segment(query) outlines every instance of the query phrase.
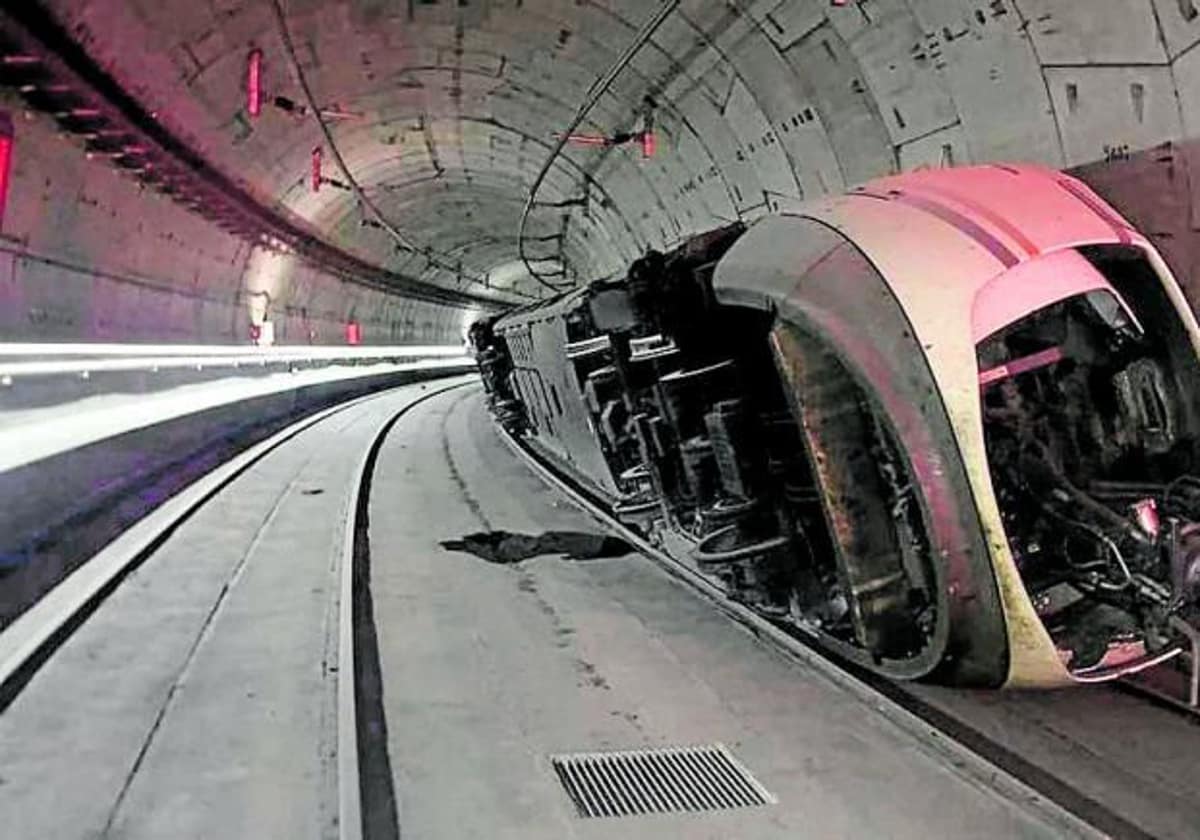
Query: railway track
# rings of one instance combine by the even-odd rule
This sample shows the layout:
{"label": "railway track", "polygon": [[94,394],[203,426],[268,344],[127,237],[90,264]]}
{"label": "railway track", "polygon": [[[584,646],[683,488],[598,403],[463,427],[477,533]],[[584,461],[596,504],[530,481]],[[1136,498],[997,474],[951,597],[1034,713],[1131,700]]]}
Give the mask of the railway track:
{"label": "railway track", "polygon": [[[727,615],[783,654],[821,673],[922,742],[957,769],[1005,797],[1024,802],[1067,834],[1128,838],[1191,837],[1196,825],[1185,817],[1169,816],[1161,805],[1170,798],[1149,788],[1160,771],[1148,768],[1139,780],[1146,790],[1133,785],[1119,796],[1079,760],[1079,768],[1071,766],[1075,752],[1096,759],[1096,744],[1088,744],[1068,728],[1074,705],[1082,714],[1080,728],[1091,727],[1089,737],[1111,739],[1116,735],[1137,739],[1139,732],[1156,733],[1157,738],[1200,747],[1200,715],[1184,701],[1171,700],[1140,683],[1052,692],[972,692],[890,681],[836,657],[794,628],[769,619],[728,598],[714,582],[622,524],[600,500],[582,486],[553,470],[540,454],[497,427],[506,445],[532,470],[596,520],[631,543],[670,575],[718,606]],[[1181,790],[1198,788],[1195,780],[1175,779]],[[1112,766],[1109,776],[1124,778],[1129,768]],[[1194,763],[1185,758],[1177,763],[1184,771]],[[1180,754],[1195,755],[1189,747],[1179,746]]]}
{"label": "railway track", "polygon": [[[411,393],[371,431],[346,493],[344,536],[337,559],[336,662],[329,668],[336,673],[336,829],[339,840],[385,840],[398,835],[395,801],[386,749],[386,726],[379,703],[380,677],[370,593],[370,558],[367,534],[371,476],[380,447],[398,422],[426,400],[473,382],[473,378],[440,385],[401,386]],[[396,391],[384,391],[333,406],[290,425],[218,467],[157,508],[50,591],[0,634],[0,715],[7,711],[39,672],[134,573],[154,559],[172,537],[179,534],[226,490],[300,435],[341,417],[351,417],[346,425],[362,421],[377,400],[396,399]],[[172,696],[191,666],[195,653],[243,572],[241,565],[223,586],[142,746],[110,811],[104,832],[114,830],[113,821],[164,717]],[[292,478],[260,527],[264,528],[297,480]]]}
{"label": "railway track", "polygon": [[395,789],[387,744],[387,722],[382,703],[382,678],[371,588],[369,524],[371,483],[379,453],[390,432],[405,415],[428,400],[464,385],[460,383],[433,390],[409,403],[381,426],[363,455],[349,501],[341,568],[341,608],[339,624],[339,674],[351,671],[354,680],[338,680],[339,831],[341,840],[390,840],[400,837]]}

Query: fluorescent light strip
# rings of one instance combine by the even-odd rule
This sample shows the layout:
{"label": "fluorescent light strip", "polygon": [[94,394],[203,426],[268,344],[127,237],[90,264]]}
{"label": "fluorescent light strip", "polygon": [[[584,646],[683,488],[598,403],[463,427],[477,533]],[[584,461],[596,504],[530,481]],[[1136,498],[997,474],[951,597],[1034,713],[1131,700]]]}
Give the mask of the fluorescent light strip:
{"label": "fluorescent light strip", "polygon": [[22,418],[7,426],[0,426],[0,475],[25,464],[104,439],[148,427],[174,418],[196,413],[213,407],[326,382],[351,380],[393,371],[440,369],[453,370],[460,368],[461,362],[453,359],[430,359],[397,365],[331,366],[289,374],[282,372],[260,378],[233,378],[215,382],[195,383],[146,394],[121,395],[98,405],[80,404],[74,407],[59,405],[18,412]]}
{"label": "fluorescent light strip", "polygon": [[127,344],[110,343],[0,343],[0,357],[29,356],[115,356],[236,355],[255,354],[267,356],[274,354],[303,354],[312,358],[345,358],[407,355],[412,356],[462,356],[464,348],[460,345],[415,345],[343,347],[339,346],[297,346],[282,345],[261,347],[250,345]]}
{"label": "fluorescent light strip", "polygon": [[[243,367],[254,368],[277,364],[320,361],[330,365],[360,360],[377,362],[414,361],[424,358],[419,354],[395,352],[387,354],[368,354],[349,356],[318,356],[295,354],[249,355],[235,356],[170,356],[103,359],[99,358],[56,361],[35,361],[0,364],[0,377],[9,378],[58,375],[80,375],[110,372],[155,371],[186,369],[222,368],[239,369]],[[467,362],[471,360],[459,350],[457,359]],[[440,356],[438,358],[456,358]]]}

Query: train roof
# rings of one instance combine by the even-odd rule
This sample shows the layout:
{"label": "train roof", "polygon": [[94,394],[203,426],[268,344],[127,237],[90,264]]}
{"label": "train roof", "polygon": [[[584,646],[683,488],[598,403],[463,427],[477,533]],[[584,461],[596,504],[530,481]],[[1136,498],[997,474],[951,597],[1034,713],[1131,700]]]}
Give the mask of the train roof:
{"label": "train roof", "polygon": [[[1148,244],[1134,228],[1085,184],[1063,173],[1036,165],[995,165],[918,171],[875,180],[841,197],[815,204],[811,217],[829,223],[854,242],[884,274],[896,294],[924,296],[923,304],[933,304],[932,318],[954,317],[972,325],[975,341],[993,330],[1075,293],[1111,287],[1074,249],[1080,246],[1099,244]],[[956,294],[929,284],[932,278],[943,277],[950,265]],[[945,265],[931,268],[930,256]],[[914,302],[915,315],[923,308]]]}
{"label": "train roof", "polygon": [[[996,319],[975,311],[976,303],[1003,301],[1010,321],[1059,299],[1069,290],[1054,277],[1071,271],[1080,290],[1108,285],[1073,249],[1089,244],[1131,244],[1149,248],[1145,238],[1083,183],[1055,170],[1033,165],[988,165],[920,171],[874,180],[848,193],[807,202],[790,215],[768,217],[757,222],[720,262],[715,277],[716,295],[727,303],[780,306],[784,298],[804,295],[795,287],[804,274],[838,245],[848,241],[870,261],[920,334],[941,335],[957,330],[967,339],[980,337],[973,325],[995,325]],[[1007,292],[1020,298],[1018,306],[1003,297]]]}
{"label": "train roof", "polygon": [[[860,247],[874,252],[906,246],[897,242],[896,232],[902,231],[905,239],[948,229],[954,232],[958,250],[983,251],[993,262],[981,264],[983,279],[1048,252],[1095,243],[1146,244],[1143,238],[1130,224],[1086,185],[1069,175],[1038,165],[994,164],[974,167],[922,170],[872,181],[844,195],[814,202],[811,213],[802,214],[854,227],[852,238]],[[881,204],[886,210],[881,214],[866,208],[865,204]]]}

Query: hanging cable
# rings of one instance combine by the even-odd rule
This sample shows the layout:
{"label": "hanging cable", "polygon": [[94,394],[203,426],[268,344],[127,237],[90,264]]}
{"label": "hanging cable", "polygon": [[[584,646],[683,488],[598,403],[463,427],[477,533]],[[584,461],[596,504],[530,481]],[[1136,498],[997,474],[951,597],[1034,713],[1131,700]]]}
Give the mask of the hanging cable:
{"label": "hanging cable", "polygon": [[[427,246],[418,245],[386,219],[366,194],[351,172],[336,143],[322,109],[318,105],[299,60],[287,25],[286,14],[281,0],[271,0],[274,9],[283,46],[296,80],[307,102],[309,110],[323,135],[337,166],[349,187],[354,193],[360,210],[373,222],[370,226],[384,230],[402,250],[419,255],[431,265],[474,283],[490,288],[486,276],[464,274],[456,261],[450,261],[440,257]],[[504,290],[527,299],[532,296],[514,289]]]}
{"label": "hanging cable", "polygon": [[554,274],[541,274],[534,269],[525,252],[525,230],[539,190],[555,161],[569,140],[599,100],[608,90],[617,77],[628,65],[636,54],[649,40],[661,25],[679,5],[680,0],[664,0],[656,14],[645,23],[636,37],[607,72],[592,85],[571,122],[558,136],[557,142],[541,168],[532,185],[521,216],[518,231],[518,254],[526,269],[535,280],[555,293],[562,291],[567,286],[550,282],[547,278],[555,276]]}

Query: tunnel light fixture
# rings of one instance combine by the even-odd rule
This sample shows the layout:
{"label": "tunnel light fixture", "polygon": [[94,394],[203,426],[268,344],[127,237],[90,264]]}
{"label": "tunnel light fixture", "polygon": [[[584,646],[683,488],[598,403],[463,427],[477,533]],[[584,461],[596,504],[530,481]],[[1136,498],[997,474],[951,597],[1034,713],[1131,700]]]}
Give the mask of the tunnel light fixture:
{"label": "tunnel light fixture", "polygon": [[319,192],[322,181],[322,166],[323,152],[322,147],[318,146],[313,148],[311,155],[311,189],[314,193]]}
{"label": "tunnel light fixture", "polygon": [[[635,142],[641,145],[644,159],[653,157],[656,150],[656,137],[652,129],[633,133],[629,132],[620,132],[611,136],[592,134],[571,134],[566,136],[566,141],[571,144],[586,146],[607,147],[620,146]],[[562,134],[554,134],[555,139],[561,138]]]}
{"label": "tunnel light fixture", "polygon": [[[209,365],[218,364],[218,357],[238,357],[248,352],[245,344],[159,344],[90,342],[86,343],[14,343],[0,342],[0,360],[14,360],[20,364],[36,364],[38,373],[59,372],[59,368],[47,367],[49,363],[75,365],[72,372],[85,363],[71,357],[85,357],[92,370],[127,369],[122,367],[109,368],[109,362],[142,358],[142,365],[162,365],[169,361],[178,361],[177,357],[186,356],[188,365],[199,361]],[[404,355],[425,356],[458,356],[462,349],[449,345],[402,345],[372,347],[369,353],[379,357]],[[350,358],[346,351],[334,346],[276,347],[273,352],[310,359],[333,359]],[[17,370],[0,363],[0,374],[26,373],[25,368]],[[358,358],[369,352],[365,350],[352,355]]]}
{"label": "tunnel light fixture", "polygon": [[[272,103],[277,109],[298,119],[302,119],[308,116],[310,108],[282,95],[277,95],[272,99]],[[348,110],[335,102],[327,106],[318,109],[319,115],[325,119],[340,120],[361,120],[365,115],[361,112]]]}
{"label": "tunnel light fixture", "polygon": [[[607,146],[614,145],[618,142],[616,138],[612,138],[603,135],[583,134],[576,134],[566,135],[566,142],[578,145],[597,146]],[[557,133],[553,135],[557,140],[561,135]]]}
{"label": "tunnel light fixture", "polygon": [[247,109],[250,116],[256,118],[260,116],[262,104],[262,67],[263,53],[261,49],[255,48],[249,53],[247,64]]}
{"label": "tunnel light fixture", "polygon": [[9,189],[14,141],[14,130],[11,115],[6,111],[0,111],[0,228],[2,230]]}
{"label": "tunnel light fixture", "polygon": [[554,138],[576,145],[608,147],[637,143],[641,146],[643,160],[654,157],[657,147],[657,139],[654,126],[655,101],[647,96],[643,101],[640,117],[640,129],[635,131],[624,131],[609,135],[581,133],[571,133],[564,135],[560,133],[553,133]]}
{"label": "tunnel light fixture", "polygon": [[327,119],[344,120],[354,120],[363,119],[364,113],[349,110],[344,108],[337,103],[333,103],[320,109],[321,115]]}

